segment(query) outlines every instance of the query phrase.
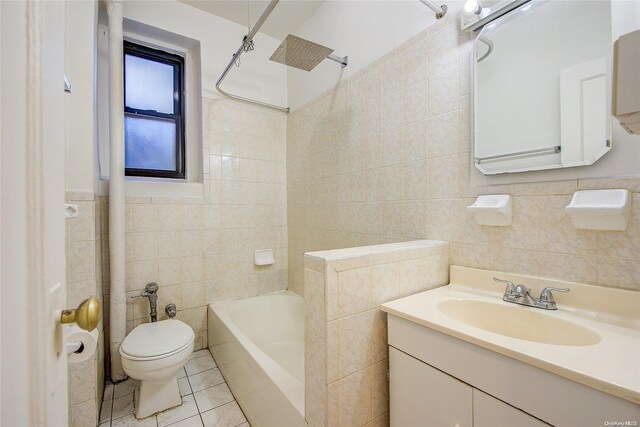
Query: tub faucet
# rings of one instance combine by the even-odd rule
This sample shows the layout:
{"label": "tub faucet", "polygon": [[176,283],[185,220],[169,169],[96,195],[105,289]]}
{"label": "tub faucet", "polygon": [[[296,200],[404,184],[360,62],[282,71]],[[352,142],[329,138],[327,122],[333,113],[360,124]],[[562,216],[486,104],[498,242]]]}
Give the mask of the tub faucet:
{"label": "tub faucet", "polygon": [[145,297],[149,299],[150,309],[150,314],[151,322],[157,322],[157,306],[158,292],[159,288],[158,284],[154,282],[149,282],[145,287],[145,291],[141,294],[132,296],[131,298]]}

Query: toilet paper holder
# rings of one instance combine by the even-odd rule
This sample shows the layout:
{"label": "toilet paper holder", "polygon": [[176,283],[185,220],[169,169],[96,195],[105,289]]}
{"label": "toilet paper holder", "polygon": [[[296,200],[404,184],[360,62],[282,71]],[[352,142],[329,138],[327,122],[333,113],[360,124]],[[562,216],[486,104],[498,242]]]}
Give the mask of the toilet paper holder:
{"label": "toilet paper holder", "polygon": [[79,363],[90,359],[95,353],[100,336],[100,332],[97,328],[91,331],[87,331],[81,328],[77,324],[64,326],[64,347],[66,350],[68,363]]}
{"label": "toilet paper holder", "polygon": [[76,323],[81,328],[87,331],[91,331],[97,327],[100,319],[100,302],[96,297],[92,296],[81,303],[77,309],[69,309],[61,311],[60,323],[65,324]]}
{"label": "toilet paper holder", "polygon": [[84,349],[84,343],[81,341],[77,341],[70,343],[66,343],[67,353],[82,353]]}

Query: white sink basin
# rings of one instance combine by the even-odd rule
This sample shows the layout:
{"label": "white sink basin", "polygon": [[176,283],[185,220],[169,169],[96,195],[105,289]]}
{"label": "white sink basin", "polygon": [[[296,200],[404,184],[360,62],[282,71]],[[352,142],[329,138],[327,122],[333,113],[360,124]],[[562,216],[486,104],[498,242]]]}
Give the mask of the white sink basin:
{"label": "white sink basin", "polygon": [[[640,292],[594,286],[551,279],[456,266],[451,266],[450,285],[433,289],[383,304],[380,308],[389,314],[401,319],[500,354],[621,398],[640,404],[640,367],[637,356],[640,352]],[[558,310],[550,311],[508,303],[502,300],[504,287],[495,285],[494,276],[530,287],[534,295],[539,295],[544,287],[570,288],[571,292],[557,295]]]}
{"label": "white sink basin", "polygon": [[554,317],[552,313],[541,313],[538,309],[518,306],[509,306],[504,303],[496,303],[477,300],[446,299],[437,303],[437,308],[445,315],[471,326],[490,332],[518,339],[541,343],[568,346],[590,346],[600,342],[600,336],[593,331],[575,323]]}

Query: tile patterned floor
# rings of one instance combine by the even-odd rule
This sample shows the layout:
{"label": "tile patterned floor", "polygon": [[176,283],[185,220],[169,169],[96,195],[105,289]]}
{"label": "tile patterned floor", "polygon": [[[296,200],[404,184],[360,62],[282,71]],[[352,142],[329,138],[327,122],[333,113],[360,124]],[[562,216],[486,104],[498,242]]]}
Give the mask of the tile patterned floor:
{"label": "tile patterned floor", "polygon": [[208,350],[204,349],[194,353],[183,369],[177,374],[180,391],[183,398],[183,405],[142,420],[137,420],[134,416],[133,393],[139,381],[129,379],[116,385],[108,384],[105,390],[100,417],[99,427],[215,427],[250,427],[245,417],[233,396]]}

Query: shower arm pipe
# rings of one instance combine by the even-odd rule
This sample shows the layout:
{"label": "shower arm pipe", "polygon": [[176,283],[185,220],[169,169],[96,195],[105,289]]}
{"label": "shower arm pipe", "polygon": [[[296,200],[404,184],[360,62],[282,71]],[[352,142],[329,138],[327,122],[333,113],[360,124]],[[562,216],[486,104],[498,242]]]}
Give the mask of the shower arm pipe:
{"label": "shower arm pipe", "polygon": [[446,15],[448,8],[445,4],[440,6],[436,4],[431,0],[418,0],[422,3],[431,9],[435,12],[435,16],[438,20],[442,18]]}
{"label": "shower arm pipe", "polygon": [[332,54],[329,54],[326,59],[328,59],[338,63],[341,64],[341,68],[345,68],[348,64],[348,58],[347,56],[343,57],[340,57],[336,55]]}
{"label": "shower arm pipe", "polygon": [[478,58],[476,62],[480,62],[489,56],[492,52],[494,48],[494,44],[491,40],[484,36],[479,36],[477,40],[481,41],[488,46],[488,48],[487,52],[482,55],[482,56]]}
{"label": "shower arm pipe", "polygon": [[271,0],[271,1],[265,10],[251,30],[244,38],[242,43],[225,68],[222,74],[218,80],[215,87],[219,93],[229,98],[238,100],[254,104],[289,113],[291,109],[288,107],[283,107],[263,102],[240,96],[229,93],[221,89],[220,86],[223,81],[229,73],[231,69],[244,51],[245,45],[251,43],[254,37],[271,13],[280,0]]}

